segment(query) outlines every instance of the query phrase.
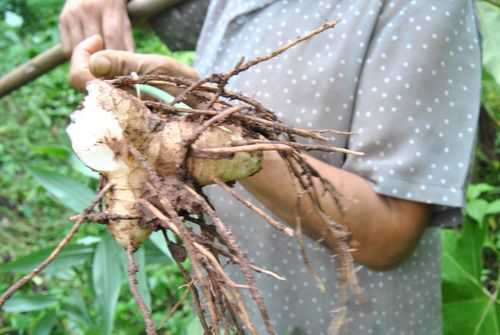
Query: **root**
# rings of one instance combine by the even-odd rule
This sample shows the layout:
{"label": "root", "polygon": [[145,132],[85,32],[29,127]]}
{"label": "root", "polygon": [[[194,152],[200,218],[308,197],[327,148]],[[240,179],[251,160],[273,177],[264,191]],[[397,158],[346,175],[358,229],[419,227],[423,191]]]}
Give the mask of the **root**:
{"label": "root", "polygon": [[313,277],[316,281],[319,288],[322,292],[327,291],[322,279],[312,264],[309,258],[305,248],[305,243],[302,229],[301,210],[302,192],[298,198],[296,208],[297,213],[295,219],[296,227],[295,234],[297,238],[299,249],[305,265],[309,272]]}
{"label": "root", "polygon": [[294,236],[294,233],[292,229],[286,225],[280,222],[275,220],[261,209],[251,203],[233,189],[226,184],[219,180],[216,180],[217,185],[236,199],[260,216],[267,222],[276,229],[288,236]]}
{"label": "root", "polygon": [[[140,199],[140,204],[146,208],[157,218],[164,229],[169,229],[183,241],[187,252],[192,262],[193,283],[200,286],[210,314],[211,326],[207,321],[207,326],[211,331],[218,332],[220,320],[226,317],[222,306],[218,306],[214,297],[225,296],[230,308],[235,309],[235,313],[251,334],[259,335],[249,316],[239,289],[243,288],[248,289],[260,312],[268,333],[272,335],[276,334],[270,322],[270,318],[260,293],[257,289],[252,273],[252,269],[246,256],[238,246],[232,234],[224,225],[208,202],[196,191],[186,183],[179,181],[179,186],[187,192],[185,197],[192,197],[201,211],[209,215],[216,228],[217,237],[228,250],[235,262],[240,268],[246,280],[246,286],[236,284],[225,274],[216,257],[207,248],[196,242],[191,230],[187,229],[170,201],[162,180],[156,173],[142,155],[135,148],[131,147],[130,151],[148,173],[151,184],[150,189],[157,197],[165,214],[159,209],[149,202]],[[212,290],[216,290],[216,294],[212,294]],[[204,271],[207,275],[203,276]]]}
{"label": "root", "polygon": [[70,220],[75,222],[79,220],[83,217],[84,219],[89,221],[93,223],[107,224],[111,221],[116,220],[136,220],[141,219],[141,217],[128,215],[122,215],[111,213],[104,212],[96,213],[92,212],[87,214],[81,214],[70,217]]}
{"label": "root", "polygon": [[109,183],[105,186],[104,186],[89,207],[85,209],[67,234],[58,244],[48,257],[29,273],[24,276],[7,289],[0,297],[0,309],[11,296],[44,270],[60,253],[63,249],[72,239],[86,219],[86,215],[90,213],[97,205],[105,194],[105,193],[109,191],[113,184]]}
{"label": "root", "polygon": [[[200,296],[192,278],[191,277],[188,271],[187,271],[179,260],[174,258],[175,261],[180,271],[180,272],[184,279],[188,284],[189,289],[192,294],[194,302],[195,311],[199,318],[202,326],[206,334],[209,334],[209,327],[202,308],[200,300]],[[170,252],[172,253],[172,249],[167,236],[165,229],[162,229],[163,235],[168,247]],[[146,204],[153,209],[154,207],[150,204]]]}
{"label": "root", "polygon": [[160,324],[159,329],[163,328],[164,323],[175,313],[186,300],[188,298],[189,294],[191,291],[192,284],[191,282],[185,285],[189,286],[188,287],[182,294],[175,304],[172,306],[161,321]]}
{"label": "root", "polygon": [[135,300],[138,306],[141,311],[146,327],[146,331],[148,335],[157,335],[154,322],[152,319],[151,313],[145,303],[138,290],[138,284],[136,274],[139,270],[134,260],[133,255],[135,251],[134,247],[131,243],[127,249],[128,271],[128,280],[130,289]]}
{"label": "root", "polygon": [[[192,264],[192,278],[184,275],[201,296],[195,305],[203,325],[205,332],[217,333],[221,324],[225,329],[231,326],[244,328],[252,334],[256,333],[255,327],[250,319],[238,289],[248,289],[269,334],[275,334],[269,315],[253,278],[253,272],[266,273],[276,278],[285,279],[280,276],[251,264],[245,254],[238,246],[231,232],[220,219],[194,180],[190,178],[187,167],[188,157],[208,159],[231,159],[235,154],[268,151],[277,151],[286,161],[291,174],[295,176],[297,192],[310,201],[326,227],[324,234],[334,241],[335,263],[339,276],[338,287],[341,307],[347,303],[349,283],[355,292],[358,286],[348,245],[348,232],[329,218],[321,207],[321,200],[325,193],[334,199],[341,213],[344,209],[334,186],[307,163],[301,153],[311,151],[348,155],[362,155],[361,152],[335,147],[329,143],[329,134],[350,136],[350,132],[296,128],[284,125],[273,112],[251,97],[227,89],[226,85],[232,77],[274,57],[326,30],[335,26],[337,22],[328,22],[317,29],[284,45],[267,55],[250,60],[241,59],[232,69],[225,73],[212,75],[198,81],[164,75],[124,76],[110,81],[113,85],[127,89],[136,84],[177,87],[183,90],[169,105],[158,101],[146,101],[145,105],[164,122],[172,120],[190,120],[200,124],[196,131],[183,142],[181,159],[176,162],[177,172],[178,197],[189,201],[196,209],[190,211],[199,216],[208,215],[213,225],[195,221],[196,228],[189,227],[183,222],[182,211],[169,196],[165,185],[166,181],[161,178],[138,150],[131,148],[131,152],[149,174],[150,189],[156,201],[138,201],[158,219],[162,228],[171,230],[181,241]],[[323,291],[325,286],[307,256],[300,218],[300,200],[297,206],[297,220],[295,230],[277,221],[246,199],[225,183],[217,179],[217,185],[262,218],[270,225],[286,235],[296,237],[305,266]],[[193,148],[193,144],[207,129],[219,125],[236,125],[245,130],[245,140],[234,140],[226,147]],[[244,285],[235,283],[225,274],[219,258],[227,259],[239,268],[246,281]],[[179,108],[174,105],[193,97],[205,101],[201,109]],[[296,137],[320,143],[298,142]]]}
{"label": "root", "polygon": [[[256,285],[246,254],[239,248],[231,231],[225,227],[225,226],[216,214],[213,208],[204,201],[200,202],[204,208],[206,214],[208,214],[217,228],[218,233],[229,249],[229,250],[235,257],[240,266],[241,271],[245,278],[249,287],[250,293],[258,308],[265,325],[268,333],[272,335],[276,334],[272,325],[270,319],[267,309],[264,304],[263,299],[259,291],[257,290]],[[198,193],[188,186],[186,185],[187,190],[196,198],[200,199],[201,197]]]}
{"label": "root", "polygon": [[[291,48],[314,37],[324,31],[335,27],[337,23],[336,21],[331,21],[325,23],[320,27],[309,32],[279,47],[267,55],[255,58],[245,62],[245,58],[241,58],[239,62],[229,72],[222,74],[214,74],[191,85],[179,95],[180,98],[173,100],[172,107],[175,103],[182,102],[189,93],[209,82],[213,82],[217,84],[217,90],[215,95],[209,103],[208,108],[212,107],[219,97],[223,95],[226,85],[231,78],[261,63],[269,60],[280,55]],[[267,116],[275,118],[274,113]]]}

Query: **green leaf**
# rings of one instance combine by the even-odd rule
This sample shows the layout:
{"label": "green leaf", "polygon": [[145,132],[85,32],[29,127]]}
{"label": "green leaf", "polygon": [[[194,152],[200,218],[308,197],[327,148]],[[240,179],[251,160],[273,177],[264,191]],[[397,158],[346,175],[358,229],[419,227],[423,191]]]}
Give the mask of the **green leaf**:
{"label": "green leaf", "polygon": [[85,333],[89,327],[95,326],[94,322],[90,317],[88,313],[88,309],[82,296],[80,292],[73,291],[63,303],[62,307],[62,311],[66,314],[71,328],[77,329]]}
{"label": "green leaf", "polygon": [[[91,245],[70,244],[65,247],[49,266],[45,269],[44,273],[49,274],[54,274],[61,270],[80,265],[89,260],[94,251],[95,247]],[[8,272],[27,273],[32,270],[52,252],[55,246],[40,250],[27,255],[0,267],[0,273]]]}
{"label": "green leaf", "polygon": [[445,230],[442,231],[442,248],[443,252],[442,267],[443,299],[446,302],[475,298],[478,290],[482,291],[482,284],[480,280],[482,265],[482,246],[484,242],[485,230],[473,221],[466,220],[461,231]]}
{"label": "green leaf", "polygon": [[203,329],[201,324],[198,318],[196,317],[194,317],[190,322],[186,330],[185,335],[203,335]]}
{"label": "green leaf", "polygon": [[498,33],[500,30],[500,8],[490,3],[483,1],[478,1],[477,4],[481,32],[483,45],[483,64],[486,69],[495,79],[498,84],[500,84],[500,34]]}
{"label": "green leaf", "polygon": [[500,116],[500,95],[497,93],[500,92],[500,86],[493,77],[487,70],[483,68],[482,83],[481,101],[488,115],[491,119],[494,123]]}
{"label": "green leaf", "polygon": [[444,335],[459,335],[463,334],[474,335],[499,334],[499,323],[498,314],[499,306],[490,298],[483,294],[472,300],[459,301],[445,304],[443,309],[444,327]]}
{"label": "green leaf", "polygon": [[94,179],[98,179],[100,175],[96,172],[92,170],[82,163],[80,159],[74,154],[71,154],[70,159],[69,159],[71,164],[74,169],[83,175]]}
{"label": "green leaf", "polygon": [[138,282],[138,288],[139,292],[145,303],[151,311],[151,296],[150,291],[148,285],[147,276],[145,271],[146,259],[145,251],[143,246],[136,251],[134,255],[134,259],[137,265],[139,270],[137,274],[136,274]]}
{"label": "green leaf", "polygon": [[51,334],[52,330],[56,324],[57,322],[57,317],[55,313],[47,313],[37,322],[34,329],[32,334],[35,335],[47,335]]}
{"label": "green leaf", "polygon": [[488,205],[486,212],[487,215],[492,215],[499,214],[500,212],[500,199],[498,199]]}
{"label": "green leaf", "polygon": [[90,205],[90,204],[95,197],[95,193],[86,186],[79,182],[55,172],[39,168],[30,167],[28,171],[40,184],[64,206],[76,212],[80,212]]}
{"label": "green leaf", "polygon": [[172,259],[164,254],[151,240],[148,240],[144,242],[143,246],[145,250],[147,264],[164,264],[164,265],[168,264],[172,262]]}
{"label": "green leaf", "polygon": [[121,248],[112,238],[109,234],[106,234],[98,244],[94,259],[92,270],[93,286],[96,294],[98,309],[102,318],[102,328],[103,334],[107,335],[112,334],[115,314],[115,310],[117,305],[120,289],[124,279],[124,275],[121,263],[120,253],[124,253]]}
{"label": "green leaf", "polygon": [[485,183],[481,183],[479,184],[474,184],[470,185],[467,189],[467,199],[469,200],[473,200],[479,197],[482,193],[487,192],[489,192],[495,190],[495,187],[491,185]]}
{"label": "green leaf", "polygon": [[32,152],[38,154],[44,155],[61,158],[67,158],[70,156],[70,152],[67,148],[63,146],[49,145],[39,145],[37,146],[32,146],[31,149]]}
{"label": "green leaf", "polygon": [[173,260],[169,250],[167,246],[163,235],[160,231],[153,232],[150,236],[149,240],[165,255],[171,260]]}
{"label": "green leaf", "polygon": [[18,313],[23,312],[30,312],[44,309],[46,308],[55,306],[58,302],[57,298],[52,295],[42,295],[38,294],[33,296],[29,296],[20,294],[16,294],[5,303],[4,308],[6,312]]}
{"label": "green leaf", "polygon": [[461,231],[443,230],[442,235],[443,254],[442,263],[442,291],[443,303],[444,335],[450,335],[469,334],[473,335],[492,334],[498,334],[498,305],[493,298],[485,289],[481,281],[482,261],[482,248],[484,244],[486,230],[476,223],[466,219]]}
{"label": "green leaf", "polygon": [[486,200],[482,199],[476,199],[468,203],[465,210],[468,215],[479,223],[482,223],[484,218],[487,213],[489,207],[489,203]]}

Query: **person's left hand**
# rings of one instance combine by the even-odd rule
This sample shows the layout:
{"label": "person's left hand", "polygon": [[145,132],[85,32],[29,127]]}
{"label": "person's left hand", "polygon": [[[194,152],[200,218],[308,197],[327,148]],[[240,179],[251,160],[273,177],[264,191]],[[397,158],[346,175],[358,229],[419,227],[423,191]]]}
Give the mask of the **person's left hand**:
{"label": "person's left hand", "polygon": [[134,72],[138,74],[151,74],[155,73],[181,77],[192,79],[197,79],[198,75],[194,69],[175,60],[164,56],[149,54],[140,54],[131,52],[115,50],[103,50],[104,46],[102,38],[98,35],[94,35],[84,40],[76,46],[71,59],[70,78],[71,85],[78,90],[84,91],[87,82],[97,78],[110,78],[122,75],[128,75]]}

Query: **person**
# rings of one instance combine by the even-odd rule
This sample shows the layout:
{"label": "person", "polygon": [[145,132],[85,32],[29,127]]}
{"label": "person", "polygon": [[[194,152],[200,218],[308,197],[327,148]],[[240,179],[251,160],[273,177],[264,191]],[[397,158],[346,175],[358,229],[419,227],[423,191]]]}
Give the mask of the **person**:
{"label": "person", "polygon": [[[197,45],[197,60],[193,69],[159,55],[142,55],[124,51],[102,50],[108,40],[92,36],[78,43],[81,37],[71,39],[74,48],[70,77],[73,85],[82,91],[87,81],[97,77],[109,77],[131,73],[163,73],[194,78],[229,70],[243,55],[247,59],[264,54],[300,34],[317,27],[327,20],[339,19],[337,27],[230,80],[230,87],[253,95],[288,124],[299,127],[327,128],[354,132],[351,136],[332,136],[331,141],[338,146],[364,152],[364,156],[320,155],[308,156],[309,161],[341,194],[343,213],[329,197],[322,198],[322,205],[336,222],[347,226],[352,233],[353,258],[361,266],[358,275],[367,301],[361,304],[354,299],[347,306],[347,321],[342,330],[346,334],[408,334],[429,335],[442,333],[440,277],[440,244],[439,227],[459,225],[464,189],[471,161],[479,109],[481,65],[478,29],[472,0],[435,2],[423,0],[385,1],[376,0],[318,1],[313,5],[301,0],[212,0]],[[296,241],[273,230],[251,212],[215,187],[206,188],[209,197],[252,261],[286,277],[283,283],[257,274],[257,281],[278,334],[327,334],[328,326],[339,306],[335,267],[332,260],[331,239],[325,238],[321,244],[316,241],[324,228],[308,202],[302,203],[301,218],[307,236],[306,247],[308,255],[327,287],[326,292],[321,292],[304,266]],[[297,197],[292,178],[279,155],[273,152],[265,152],[262,171],[239,182],[235,189],[261,203],[273,214],[291,225],[295,224]],[[254,308],[253,317],[261,332],[266,331]]]}

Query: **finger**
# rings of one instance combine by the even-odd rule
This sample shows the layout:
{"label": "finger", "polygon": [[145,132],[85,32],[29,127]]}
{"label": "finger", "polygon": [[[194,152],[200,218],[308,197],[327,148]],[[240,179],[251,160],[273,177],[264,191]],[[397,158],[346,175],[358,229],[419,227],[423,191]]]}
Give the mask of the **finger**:
{"label": "finger", "polygon": [[94,78],[89,68],[89,60],[92,54],[98,51],[103,49],[104,45],[102,38],[98,35],[93,35],[83,41],[75,48],[71,59],[70,76],[70,81],[72,86],[77,89],[83,91],[85,88],[86,83]]}
{"label": "finger", "polygon": [[90,70],[93,75],[97,77],[112,77],[122,75],[127,75],[132,72],[143,73],[139,71],[143,68],[141,55],[135,54],[127,51],[113,50],[104,50],[93,55],[90,59]]}
{"label": "finger", "polygon": [[135,47],[135,45],[132,30],[132,26],[129,18],[126,14],[123,20],[124,24],[124,30],[123,34],[124,38],[125,50],[132,52],[134,51]]}
{"label": "finger", "polygon": [[71,47],[72,52],[80,42],[82,42],[85,38],[81,24],[81,22],[79,19],[72,22],[71,21],[68,25],[70,34]]}
{"label": "finger", "polygon": [[108,11],[104,13],[102,20],[103,20],[102,25],[104,41],[106,49],[119,50],[125,50],[126,48],[123,38],[123,27],[122,23],[121,14],[114,12]]}
{"label": "finger", "polygon": [[83,30],[85,37],[86,38],[90,37],[94,35],[101,35],[101,31],[99,21],[100,23],[100,18],[99,18],[94,15],[86,15],[85,22],[84,27],[83,25]]}
{"label": "finger", "polygon": [[191,68],[176,61],[166,57],[156,55],[138,54],[125,51],[111,50],[103,50],[91,56],[90,61],[90,70],[93,75],[97,77],[112,77],[122,75],[127,75],[133,72],[140,74],[154,74],[152,73],[180,76],[191,78],[196,78],[196,72]]}
{"label": "finger", "polygon": [[62,47],[65,54],[68,59],[71,55],[71,40],[70,35],[69,28],[64,19],[60,19],[59,24],[59,29],[61,40]]}

